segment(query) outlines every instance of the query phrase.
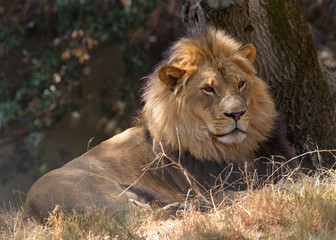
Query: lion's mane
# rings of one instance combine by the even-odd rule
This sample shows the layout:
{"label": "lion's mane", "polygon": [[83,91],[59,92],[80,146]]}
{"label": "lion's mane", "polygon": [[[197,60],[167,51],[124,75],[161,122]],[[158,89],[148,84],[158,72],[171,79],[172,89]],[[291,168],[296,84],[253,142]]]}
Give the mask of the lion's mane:
{"label": "lion's mane", "polygon": [[[255,157],[255,152],[259,149],[261,144],[267,140],[271,135],[277,113],[275,109],[273,101],[264,82],[256,76],[256,71],[249,60],[238,52],[242,45],[223,32],[209,27],[205,32],[200,32],[196,35],[183,38],[176,42],[167,52],[167,57],[160,65],[166,64],[180,67],[186,70],[185,76],[172,92],[167,86],[159,80],[157,72],[155,72],[147,78],[146,84],[143,90],[143,98],[144,104],[142,115],[149,131],[154,140],[168,146],[173,149],[183,152],[188,152],[197,159],[204,162],[211,161],[233,163],[241,163]],[[207,128],[197,119],[190,112],[198,110],[193,108],[193,103],[188,102],[185,96],[185,92],[188,91],[187,83],[198,67],[209,63],[213,66],[225,67],[225,61],[229,61],[240,67],[241,71],[248,75],[252,86],[247,100],[247,107],[249,111],[249,125],[246,138],[243,142],[235,144],[224,144],[215,140],[209,133]],[[225,59],[223,66],[223,59]]]}

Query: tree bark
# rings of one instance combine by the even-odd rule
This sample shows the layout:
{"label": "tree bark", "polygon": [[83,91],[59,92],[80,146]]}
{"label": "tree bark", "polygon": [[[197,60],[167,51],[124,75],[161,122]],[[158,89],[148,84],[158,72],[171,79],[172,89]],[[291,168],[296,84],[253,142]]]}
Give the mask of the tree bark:
{"label": "tree bark", "polygon": [[[284,115],[287,125],[288,138],[296,150],[298,154],[318,149],[336,149],[335,126],[336,120],[335,85],[330,76],[319,62],[313,41],[305,18],[298,0],[206,0],[200,1],[195,0],[188,3],[198,2],[211,23],[217,27],[225,30],[237,39],[244,43],[251,43],[257,48],[257,55],[255,65],[259,76],[269,84],[271,92],[275,100],[278,111]],[[307,156],[304,160],[305,165],[310,167],[327,166],[334,164],[335,158],[330,154],[318,154]]]}

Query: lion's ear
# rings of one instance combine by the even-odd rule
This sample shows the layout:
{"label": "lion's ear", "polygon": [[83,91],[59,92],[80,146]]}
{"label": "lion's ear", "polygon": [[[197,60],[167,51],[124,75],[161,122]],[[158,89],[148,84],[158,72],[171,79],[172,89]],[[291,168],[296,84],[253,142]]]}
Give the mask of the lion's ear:
{"label": "lion's ear", "polygon": [[184,75],[186,71],[180,68],[172,66],[166,65],[162,66],[158,69],[158,76],[160,80],[168,86],[170,90],[173,90],[175,86],[177,83],[178,79]]}
{"label": "lion's ear", "polygon": [[238,53],[242,55],[248,59],[249,59],[250,62],[253,63],[255,59],[256,54],[256,50],[254,46],[252,44],[248,44],[243,46],[238,50]]}

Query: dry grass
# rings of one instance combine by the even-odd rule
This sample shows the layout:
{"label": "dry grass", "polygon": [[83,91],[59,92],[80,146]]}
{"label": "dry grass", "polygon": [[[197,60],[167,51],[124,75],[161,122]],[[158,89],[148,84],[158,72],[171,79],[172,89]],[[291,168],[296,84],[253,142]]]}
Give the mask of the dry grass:
{"label": "dry grass", "polygon": [[51,214],[48,222],[43,225],[33,220],[23,221],[21,217],[22,210],[11,208],[0,210],[0,239],[194,239],[322,239],[336,239],[336,173],[332,171],[325,171],[322,179],[321,175],[293,183],[289,182],[281,185],[269,186],[257,191],[251,191],[242,195],[230,204],[223,206],[219,209],[213,209],[206,213],[199,212],[192,209],[171,214],[165,212],[142,210],[137,210],[132,212],[130,219],[118,219],[100,213],[93,216],[82,215],[74,213],[68,215],[62,212]]}

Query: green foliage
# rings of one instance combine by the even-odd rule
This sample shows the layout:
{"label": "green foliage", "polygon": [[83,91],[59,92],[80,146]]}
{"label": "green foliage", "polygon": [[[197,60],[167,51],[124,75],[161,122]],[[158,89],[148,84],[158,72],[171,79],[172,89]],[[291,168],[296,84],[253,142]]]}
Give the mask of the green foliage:
{"label": "green foliage", "polygon": [[9,123],[15,121],[16,118],[19,113],[19,109],[20,109],[19,105],[14,101],[13,101],[8,100],[0,104],[0,128],[6,127],[8,124]]}
{"label": "green foliage", "polygon": [[[84,0],[80,1],[74,0],[58,0],[53,3],[46,1],[41,1],[30,5],[27,10],[19,1],[12,1],[3,7],[12,7],[16,6],[15,13],[10,12],[2,16],[3,25],[0,29],[0,39],[2,51],[0,57],[2,62],[6,60],[7,64],[1,67],[2,88],[0,90],[0,107],[2,120],[0,124],[0,130],[19,124],[32,130],[50,126],[55,122],[56,115],[65,113],[64,109],[68,103],[60,104],[62,97],[66,96],[65,91],[76,94],[80,92],[77,87],[79,79],[78,69],[81,64],[86,64],[90,56],[90,52],[99,44],[106,42],[118,42],[125,38],[127,32],[141,24],[146,16],[151,12],[158,3],[154,1],[147,1],[139,0],[131,2],[130,6],[123,6],[120,1],[113,0],[105,2]],[[137,65],[141,65],[141,61],[135,57],[131,61]]]}
{"label": "green foliage", "polygon": [[[39,131],[51,126],[60,119],[69,111],[80,108],[77,102],[73,102],[72,96],[81,97],[81,75],[83,67],[89,62],[95,50],[104,45],[121,44],[125,60],[127,74],[138,70],[141,71],[142,62],[135,52],[128,38],[131,32],[142,26],[144,21],[163,1],[145,0],[136,0],[128,1],[112,0],[100,1],[80,0],[32,1],[28,2],[17,0],[0,2],[0,63],[0,96],[0,137],[16,139],[14,132],[20,137],[26,135],[37,136]],[[128,84],[124,86],[133,86],[123,97],[135,91],[136,84]],[[41,138],[29,137],[33,144],[37,145]],[[122,83],[117,87],[122,87]]]}

